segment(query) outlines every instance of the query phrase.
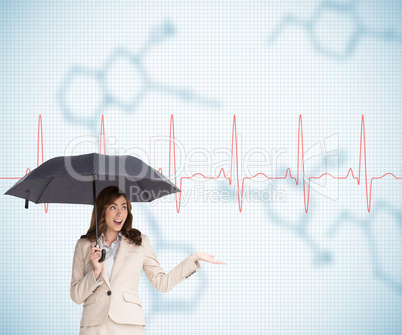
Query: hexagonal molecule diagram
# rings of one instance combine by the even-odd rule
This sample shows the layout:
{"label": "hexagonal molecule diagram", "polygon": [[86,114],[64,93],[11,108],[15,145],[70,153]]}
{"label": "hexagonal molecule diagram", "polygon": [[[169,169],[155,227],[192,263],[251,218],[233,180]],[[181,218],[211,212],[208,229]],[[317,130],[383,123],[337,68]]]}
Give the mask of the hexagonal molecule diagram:
{"label": "hexagonal molecule diagram", "polygon": [[392,289],[397,294],[402,295],[402,213],[400,209],[391,205],[386,201],[380,200],[375,203],[376,211],[363,217],[354,214],[348,211],[344,211],[340,213],[335,223],[327,230],[327,235],[333,238],[337,236],[343,228],[352,225],[361,229],[363,236],[366,240],[371,268],[374,277],[379,280]]}
{"label": "hexagonal molecule diagram", "polygon": [[[293,233],[298,238],[305,243],[305,247],[310,250],[312,257],[312,264],[317,268],[330,265],[333,261],[333,257],[331,251],[316,241],[310,231],[313,213],[306,214],[303,206],[299,208],[295,205],[290,214],[288,207],[282,207],[280,203],[276,203],[272,198],[267,201],[261,201],[261,208],[266,220],[276,225],[285,231]],[[312,176],[317,176],[324,172],[335,171],[339,170],[339,166],[344,165],[346,158],[344,151],[339,149],[339,144],[338,133],[334,133],[313,145],[304,152],[305,158],[305,162],[309,164],[308,173]],[[315,196],[319,195],[331,200],[336,201],[339,197],[339,181],[337,180],[323,178],[316,182],[310,181],[311,189],[315,191]],[[301,181],[298,187],[293,180],[282,180],[276,185],[270,184],[272,190],[282,188],[282,185],[288,184],[287,189],[288,196],[298,200],[303,205],[303,199],[305,196]],[[238,199],[238,192],[233,186],[229,187],[226,183],[219,183],[218,188],[225,191],[229,194],[231,199]],[[276,166],[276,163],[271,163],[281,172],[288,170],[285,166]],[[313,195],[310,199],[310,206],[314,207],[315,199]],[[308,176],[304,176],[306,183],[310,183]],[[282,204],[287,206],[287,201]],[[271,161],[276,161],[272,157]]]}
{"label": "hexagonal molecule diagram", "polygon": [[292,25],[302,27],[308,34],[313,46],[316,51],[329,57],[335,59],[342,61],[347,59],[353,55],[360,41],[366,37],[396,43],[402,43],[401,25],[400,22],[402,18],[402,3],[398,1],[377,1],[337,0],[324,0],[319,3],[313,12],[312,16],[307,19],[303,19],[289,13],[283,17],[271,35],[267,39],[267,43],[270,45],[274,43],[287,27]]}
{"label": "hexagonal molecule diagram", "polygon": [[157,91],[176,97],[186,102],[196,103],[214,108],[219,108],[219,104],[216,100],[201,96],[189,89],[168,86],[155,82],[148,76],[142,61],[147,52],[155,45],[174,35],[175,31],[173,24],[166,21],[163,25],[155,28],[151,31],[147,40],[138,53],[134,54],[123,48],[119,48],[115,50],[100,69],[90,69],[85,67],[75,66],[71,67],[59,91],[57,99],[67,121],[74,124],[85,125],[94,133],[97,127],[100,115],[108,106],[113,106],[125,112],[134,112],[137,107],[146,96],[148,92]]}

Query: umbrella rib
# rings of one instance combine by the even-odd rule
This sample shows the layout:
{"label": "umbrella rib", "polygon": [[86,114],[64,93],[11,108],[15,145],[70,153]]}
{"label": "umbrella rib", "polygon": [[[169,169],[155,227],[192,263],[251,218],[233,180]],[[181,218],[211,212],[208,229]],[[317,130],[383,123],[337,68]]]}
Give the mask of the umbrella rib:
{"label": "umbrella rib", "polygon": [[[140,184],[138,180],[137,183],[143,192],[144,192],[144,189]],[[152,202],[148,200],[147,202]],[[151,199],[151,197],[148,198]]]}
{"label": "umbrella rib", "polygon": [[40,199],[47,187],[54,178],[55,177],[52,177],[44,188],[42,192],[38,198],[37,202],[35,203],[39,203],[39,201]]}

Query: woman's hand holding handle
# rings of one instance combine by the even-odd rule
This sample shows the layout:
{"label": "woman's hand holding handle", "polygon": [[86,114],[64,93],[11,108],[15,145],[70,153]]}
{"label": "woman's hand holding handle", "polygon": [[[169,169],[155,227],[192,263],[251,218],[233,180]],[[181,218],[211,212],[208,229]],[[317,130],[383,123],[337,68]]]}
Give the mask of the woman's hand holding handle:
{"label": "woman's hand holding handle", "polygon": [[94,269],[94,274],[95,278],[98,278],[99,274],[102,272],[104,262],[100,263],[99,260],[101,257],[101,249],[97,247],[92,247],[91,252],[91,253],[89,256],[93,265]]}

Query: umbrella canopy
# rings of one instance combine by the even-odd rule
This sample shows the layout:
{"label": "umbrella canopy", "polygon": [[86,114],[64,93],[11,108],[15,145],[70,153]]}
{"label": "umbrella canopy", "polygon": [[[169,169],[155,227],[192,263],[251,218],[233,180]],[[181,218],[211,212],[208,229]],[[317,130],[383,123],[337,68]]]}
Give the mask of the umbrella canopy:
{"label": "umbrella canopy", "polygon": [[[96,241],[98,241],[98,229],[96,203],[96,197],[105,187],[116,186],[127,195],[130,202],[150,202],[158,198],[181,191],[174,184],[160,173],[136,157],[125,155],[116,156],[92,153],[83,155],[55,157],[45,162],[30,172],[22,178],[4,194],[26,199],[25,208],[28,208],[28,201],[36,203],[63,203],[95,205],[96,233]],[[105,259],[106,252],[103,248],[100,263]]]}
{"label": "umbrella canopy", "polygon": [[[94,205],[96,197],[105,187],[113,185],[118,187],[125,192],[131,202],[150,202],[160,197],[181,191],[174,184],[160,173],[136,157],[126,155],[116,156],[92,153],[81,155],[56,157],[48,160],[27,174],[4,194],[22,198],[35,203],[58,203],[87,204]],[[96,194],[94,198],[92,187],[95,181]]]}

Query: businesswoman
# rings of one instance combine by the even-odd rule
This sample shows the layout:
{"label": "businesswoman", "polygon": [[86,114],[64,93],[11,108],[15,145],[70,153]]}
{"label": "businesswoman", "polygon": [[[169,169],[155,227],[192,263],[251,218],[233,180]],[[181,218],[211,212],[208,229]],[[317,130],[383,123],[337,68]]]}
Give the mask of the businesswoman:
{"label": "businesswoman", "polygon": [[[171,290],[178,284],[200,269],[199,261],[204,261],[216,264],[226,264],[223,262],[215,260],[213,256],[202,252],[198,252],[189,256],[166,274],[160,264],[151,246],[149,237],[132,227],[133,217],[131,212],[132,206],[125,193],[121,192],[117,187],[109,186],[102,190],[97,197],[96,202],[99,238],[98,242],[99,248],[94,247],[95,243],[95,206],[92,213],[91,223],[86,235],[81,236],[76,244],[73,260],[70,293],[71,299],[78,304],[83,304],[83,311],[80,326],[80,335],[127,334],[135,335],[144,333],[145,321],[138,289],[141,271],[143,269],[148,279],[157,290],[165,293]],[[106,257],[104,262],[97,262],[101,257],[101,248],[106,249]]]}

